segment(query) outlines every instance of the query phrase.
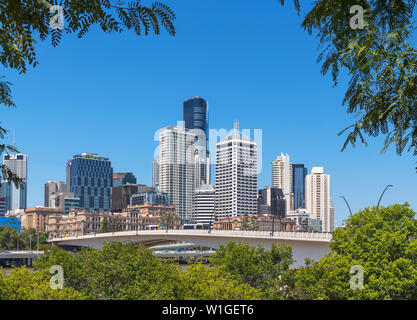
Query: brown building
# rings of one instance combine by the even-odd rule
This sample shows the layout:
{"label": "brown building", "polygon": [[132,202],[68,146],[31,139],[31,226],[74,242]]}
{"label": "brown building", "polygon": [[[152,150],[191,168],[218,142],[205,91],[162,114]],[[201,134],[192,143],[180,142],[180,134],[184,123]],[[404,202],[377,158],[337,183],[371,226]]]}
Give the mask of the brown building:
{"label": "brown building", "polygon": [[119,186],[112,188],[112,203],[111,212],[120,212],[125,209],[130,205],[130,200],[133,194],[145,192],[150,192],[155,191],[155,188],[144,185],[138,184],[129,184],[125,185]]}
{"label": "brown building", "polygon": [[69,213],[68,215],[54,216],[49,219],[47,227],[49,236],[49,238],[63,237],[68,236],[78,236],[101,231],[102,223],[105,217],[109,218],[109,214],[101,212],[90,212],[86,210],[70,209]]}
{"label": "brown building", "polygon": [[36,230],[36,232],[47,232],[46,227],[50,218],[56,216],[62,216],[64,212],[64,209],[55,208],[35,207],[36,208],[31,208],[25,209],[24,215],[21,215],[21,225],[23,229],[30,229],[32,228]]}
{"label": "brown building", "polygon": [[273,215],[250,215],[252,216],[247,216],[229,217],[218,220],[213,223],[213,229],[222,230],[245,230],[268,231],[272,231],[273,228],[275,232],[276,231],[296,231],[296,222],[285,218],[278,219],[275,215],[275,220]]}
{"label": "brown building", "polygon": [[105,221],[107,220],[107,231],[123,231],[148,230],[160,225],[168,226],[169,229],[181,229],[181,219],[175,215],[175,206],[153,205],[147,204],[138,206],[130,206],[120,213],[114,214],[103,212],[89,212],[85,210],[70,209],[68,216],[56,216],[50,219],[48,225],[48,230],[50,238],[69,236],[79,236],[91,233],[101,232]]}

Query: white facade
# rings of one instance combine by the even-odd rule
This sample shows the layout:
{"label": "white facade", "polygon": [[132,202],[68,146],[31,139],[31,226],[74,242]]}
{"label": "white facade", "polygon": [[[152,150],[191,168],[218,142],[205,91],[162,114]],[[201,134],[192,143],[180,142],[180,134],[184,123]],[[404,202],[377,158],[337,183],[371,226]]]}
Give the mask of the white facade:
{"label": "white facade", "polygon": [[333,231],[335,228],[335,209],[333,205],[333,200],[331,197],[330,202],[330,231]]}
{"label": "white facade", "polygon": [[253,215],[257,213],[257,158],[257,144],[249,138],[240,134],[236,124],[232,133],[227,136],[218,143],[216,145],[215,179],[216,201],[216,218],[232,217],[246,214]]}
{"label": "white facade", "polygon": [[285,153],[285,155],[281,153],[281,156],[277,157],[277,159],[272,162],[272,187],[282,189],[286,200],[287,212],[293,209],[293,205],[294,201],[293,196],[292,189],[293,173],[292,166],[289,155]]}
{"label": "white facade", "polygon": [[194,218],[196,223],[201,223],[208,224],[213,221],[215,217],[214,213],[215,207],[215,190],[213,185],[204,184],[200,186],[195,190],[194,201]]}
{"label": "white facade", "polygon": [[306,210],[312,214],[312,218],[322,220],[323,232],[331,232],[332,228],[330,188],[330,175],[324,173],[323,167],[313,167],[310,174],[306,176]]}
{"label": "white facade", "polygon": [[160,133],[159,166],[159,187],[160,191],[168,193],[171,203],[176,207],[176,214],[184,220],[193,220],[193,196],[195,188],[195,154],[196,150],[194,141],[196,137],[193,133],[181,126],[175,127],[167,127],[162,129]]}
{"label": "white facade", "polygon": [[19,190],[13,183],[4,185],[3,192],[4,196],[6,196],[6,206],[7,210],[25,209],[27,206],[27,155],[23,154],[4,154],[3,157],[3,164],[12,172],[22,179],[24,185],[19,187]]}

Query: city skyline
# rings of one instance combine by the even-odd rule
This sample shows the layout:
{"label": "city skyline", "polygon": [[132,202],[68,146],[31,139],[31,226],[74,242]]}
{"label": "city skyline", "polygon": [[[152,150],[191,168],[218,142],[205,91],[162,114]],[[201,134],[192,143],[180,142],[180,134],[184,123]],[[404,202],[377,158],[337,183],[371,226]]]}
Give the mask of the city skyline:
{"label": "city skyline", "polygon": [[[349,216],[349,212],[340,195],[346,196],[353,211],[377,203],[379,196],[387,184],[395,185],[384,196],[381,205],[409,202],[413,208],[417,208],[415,169],[416,159],[407,154],[400,158],[392,152],[379,156],[383,138],[370,139],[368,148],[360,146],[356,150],[349,147],[344,153],[339,152],[346,137],[338,137],[337,133],[353,122],[340,105],[345,84],[342,76],[339,86],[332,90],[330,79],[319,74],[320,66],[315,63],[317,41],[299,28],[300,21],[291,7],[281,7],[277,3],[261,4],[256,8],[244,5],[231,16],[221,12],[231,12],[231,4],[218,3],[208,5],[186,2],[174,5],[178,16],[178,33],[174,40],[163,35],[157,39],[153,37],[136,39],[133,35],[105,36],[93,31],[84,41],[64,36],[62,47],[54,49],[41,43],[39,48],[40,66],[23,77],[6,70],[5,75],[12,82],[17,109],[3,110],[3,119],[7,129],[16,131],[16,144],[20,152],[28,155],[28,208],[43,204],[43,184],[49,180],[65,180],[65,162],[75,154],[81,152],[93,152],[112,159],[114,170],[119,172],[132,171],[140,182],[151,186],[153,151],[157,144],[153,137],[156,128],[175,124],[182,116],[182,102],[188,98],[197,95],[205,98],[210,103],[210,127],[230,129],[234,120],[239,119],[242,127],[263,129],[263,157],[258,189],[270,184],[270,164],[281,152],[290,154],[293,163],[303,163],[310,171],[313,166],[323,166],[332,177],[332,194],[336,212],[336,225]],[[245,25],[250,12],[263,22],[244,30],[224,29],[219,26],[206,27],[214,14],[220,20],[232,19],[227,25]],[[194,24],[191,13],[195,10],[203,12],[200,24]],[[197,80],[190,77],[196,73],[204,75]],[[59,65],[59,81],[49,81],[56,76]],[[45,93],[40,89],[46,82],[49,88]],[[292,55],[284,49],[292,45]],[[10,132],[5,142],[12,142],[12,137]],[[201,41],[190,42],[199,34]],[[106,64],[111,59],[118,62]],[[108,81],[109,77],[119,81]]]}

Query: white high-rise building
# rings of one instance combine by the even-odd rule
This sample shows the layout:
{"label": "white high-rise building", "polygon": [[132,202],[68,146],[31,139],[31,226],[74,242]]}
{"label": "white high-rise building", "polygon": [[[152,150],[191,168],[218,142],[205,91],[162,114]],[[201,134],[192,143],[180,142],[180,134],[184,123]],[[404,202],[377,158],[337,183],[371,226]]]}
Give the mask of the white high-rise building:
{"label": "white high-rise building", "polygon": [[199,223],[208,224],[212,221],[214,221],[215,215],[215,190],[213,185],[205,184],[200,186],[195,190],[194,201],[194,216],[195,222]]}
{"label": "white high-rise building", "polygon": [[272,187],[282,189],[286,200],[287,212],[293,209],[293,204],[294,202],[292,190],[293,176],[292,164],[291,164],[289,155],[285,153],[285,155],[281,153],[281,156],[278,156],[277,159],[272,162]]}
{"label": "white high-rise building", "polygon": [[218,143],[216,145],[215,179],[216,201],[215,210],[217,218],[237,216],[246,214],[252,215],[257,213],[257,152],[257,145],[254,141],[240,133],[237,124],[235,124],[235,129],[227,136]]}
{"label": "white high-rise building", "polygon": [[334,199],[330,198],[330,231],[332,232],[335,228],[335,209],[333,205],[333,200]]}
{"label": "white high-rise building", "polygon": [[4,185],[2,189],[3,189],[3,197],[6,197],[6,210],[27,209],[27,155],[23,154],[5,154],[3,157],[3,164],[12,172],[22,179],[24,185],[20,185],[18,189],[13,183],[7,183],[3,181]]}
{"label": "white high-rise building", "polygon": [[168,193],[171,203],[175,206],[177,215],[184,220],[193,220],[193,196],[195,188],[195,155],[196,151],[195,142],[196,138],[195,134],[181,126],[174,127],[166,127],[161,130],[160,135],[159,162],[159,191]]}
{"label": "white high-rise building", "polygon": [[330,175],[324,173],[323,167],[313,167],[310,174],[306,175],[306,207],[307,211],[311,213],[313,219],[320,219],[322,222],[323,232],[331,232],[334,224],[334,218],[331,217],[332,210],[330,194]]}

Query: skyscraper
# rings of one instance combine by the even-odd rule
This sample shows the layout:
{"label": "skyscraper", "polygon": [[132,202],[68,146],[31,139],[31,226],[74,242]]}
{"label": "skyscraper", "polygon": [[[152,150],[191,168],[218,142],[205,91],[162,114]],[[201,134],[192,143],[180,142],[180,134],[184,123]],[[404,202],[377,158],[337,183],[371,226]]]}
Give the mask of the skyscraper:
{"label": "skyscraper", "polygon": [[258,195],[257,201],[258,207],[258,214],[262,214],[275,215],[281,218],[286,218],[286,202],[285,197],[281,189],[277,188],[267,187],[263,187],[265,188],[259,190]]}
{"label": "skyscraper", "polygon": [[254,141],[240,133],[236,123],[234,130],[216,145],[215,182],[216,198],[215,213],[218,218],[238,216],[246,214],[252,215],[257,213],[257,152],[257,145]]}
{"label": "skyscraper", "polygon": [[6,199],[6,211],[10,210],[23,209],[27,209],[27,155],[23,154],[5,154],[3,157],[3,164],[12,172],[22,179],[23,185],[20,185],[18,189],[13,183],[7,183],[3,180],[3,195]]}
{"label": "skyscraper", "polygon": [[64,182],[60,181],[48,181],[44,186],[44,207],[51,207],[50,202],[51,197],[56,194],[59,193],[63,193],[67,191],[66,185]]}
{"label": "skyscraper", "polygon": [[152,187],[156,189],[154,190],[159,190],[159,158],[155,159],[154,159],[152,163]]}
{"label": "skyscraper", "polygon": [[200,97],[193,97],[186,100],[183,104],[183,119],[185,123],[185,128],[191,130],[197,137],[196,147],[198,151],[196,162],[198,166],[196,173],[197,186],[203,184],[210,184],[210,169],[208,143],[209,134],[208,129],[208,105],[207,101]]}
{"label": "skyscraper", "polygon": [[191,221],[193,217],[193,195],[195,187],[195,172],[196,134],[180,125],[175,127],[166,127],[161,130],[160,135],[159,162],[159,190],[168,194],[172,205],[175,205],[176,213],[181,219]]}
{"label": "skyscraper", "polygon": [[292,165],[290,161],[290,158],[288,154],[285,155],[281,153],[281,156],[277,157],[277,159],[272,162],[272,187],[281,189],[283,192],[286,200],[287,210],[288,211],[292,210],[294,201],[293,197],[292,188],[293,174]]}
{"label": "skyscraper", "polygon": [[67,164],[67,186],[69,185],[69,191],[74,193],[75,197],[80,199],[80,208],[84,208],[94,212],[106,212],[110,211],[111,205],[111,193],[113,178],[113,171],[110,160],[107,158],[99,157],[97,154],[83,153],[80,155],[75,155]]}
{"label": "skyscraper", "polygon": [[311,218],[322,220],[323,232],[331,232],[332,230],[331,204],[330,191],[330,175],[324,173],[323,167],[313,167],[310,174],[306,176],[306,210],[312,214]]}
{"label": "skyscraper", "polygon": [[293,208],[295,210],[301,208],[305,208],[305,180],[307,173],[307,168],[304,167],[304,164],[292,164],[292,176],[293,174],[292,183],[292,191],[294,199],[294,203]]}

